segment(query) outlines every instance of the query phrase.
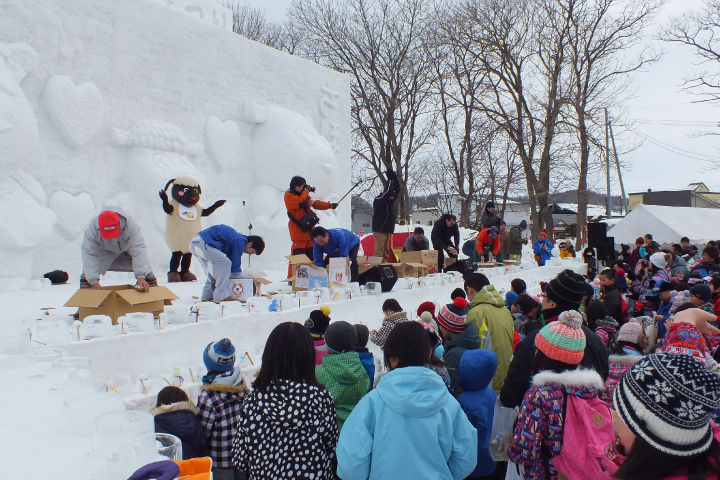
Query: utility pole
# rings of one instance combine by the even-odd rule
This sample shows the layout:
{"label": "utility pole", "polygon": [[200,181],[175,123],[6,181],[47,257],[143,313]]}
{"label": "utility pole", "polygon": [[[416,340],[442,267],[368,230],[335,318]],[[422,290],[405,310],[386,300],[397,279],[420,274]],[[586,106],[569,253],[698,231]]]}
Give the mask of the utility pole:
{"label": "utility pole", "polygon": [[609,217],[611,216],[611,195],[610,164],[609,141],[609,129],[608,114],[608,110],[609,109],[605,108],[605,140],[606,162],[606,180],[607,184],[606,211],[606,216]]}
{"label": "utility pole", "polygon": [[627,198],[625,192],[623,180],[615,143],[614,136],[612,129],[612,125],[610,123],[609,127],[615,160],[616,168],[617,168],[622,197],[621,208],[621,214],[623,206],[624,208],[625,215],[629,214],[629,207]]}

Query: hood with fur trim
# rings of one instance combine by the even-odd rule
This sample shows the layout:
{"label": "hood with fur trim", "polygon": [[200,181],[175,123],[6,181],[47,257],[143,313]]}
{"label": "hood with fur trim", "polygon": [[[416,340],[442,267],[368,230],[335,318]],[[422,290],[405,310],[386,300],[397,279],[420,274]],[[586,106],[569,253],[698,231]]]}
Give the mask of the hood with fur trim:
{"label": "hood with fur trim", "polygon": [[201,390],[206,391],[224,392],[233,393],[240,393],[249,390],[245,379],[243,379],[240,385],[209,384],[202,385]]}
{"label": "hood with fur trim", "polygon": [[551,385],[558,385],[575,390],[578,389],[593,389],[597,391],[601,391],[605,388],[605,383],[602,378],[595,370],[589,369],[579,369],[575,370],[569,370],[559,373],[551,371],[543,371],[536,374],[532,379],[532,384],[539,387],[543,387]]}
{"label": "hood with fur trim", "polygon": [[158,407],[154,407],[150,409],[150,413],[154,416],[174,411],[187,410],[191,412],[196,415],[198,414],[199,410],[196,406],[192,401],[184,401],[182,402],[178,402],[167,405],[162,405]]}
{"label": "hood with fur trim", "polygon": [[629,365],[634,365],[645,357],[640,356],[630,355],[625,355],[611,354],[608,358],[608,362],[611,363]]}

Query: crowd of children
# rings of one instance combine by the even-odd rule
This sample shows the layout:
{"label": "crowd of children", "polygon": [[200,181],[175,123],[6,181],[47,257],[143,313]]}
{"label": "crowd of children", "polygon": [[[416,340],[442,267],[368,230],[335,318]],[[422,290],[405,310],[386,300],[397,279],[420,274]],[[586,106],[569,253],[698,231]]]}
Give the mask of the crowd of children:
{"label": "crowd of children", "polygon": [[[709,244],[695,260],[689,246],[665,252],[649,238],[643,240],[636,253],[625,249],[614,265],[588,278],[566,269],[541,287],[541,296],[532,296],[525,282],[516,278],[504,298],[482,273],[466,274],[464,288],[455,290],[448,305],[423,302],[412,316],[392,297],[382,304],[383,322],[378,330],[333,319],[327,305],[311,312],[304,325],[288,322],[278,325],[267,339],[259,372],[249,387],[235,361],[235,348],[228,338],[209,344],[202,355],[208,371],[196,407],[179,387],[166,387],[160,393],[154,410],[156,430],[175,434],[183,441],[183,459],[207,455],[213,459],[213,479],[315,478],[347,480],[377,478],[502,479],[515,474],[527,479],[591,478],[604,479],[720,478],[720,430],[710,420],[720,413],[719,331],[720,283],[717,248]],[[519,409],[505,463],[494,461],[489,453],[494,415],[499,406]],[[368,341],[382,349],[382,367],[377,368]],[[686,273],[670,271],[687,250]]]}

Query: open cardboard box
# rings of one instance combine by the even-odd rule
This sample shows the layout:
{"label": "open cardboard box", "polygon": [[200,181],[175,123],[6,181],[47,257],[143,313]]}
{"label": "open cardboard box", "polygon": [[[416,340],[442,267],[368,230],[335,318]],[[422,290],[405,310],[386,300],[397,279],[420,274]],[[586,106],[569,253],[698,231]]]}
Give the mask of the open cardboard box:
{"label": "open cardboard box", "polygon": [[310,259],[305,254],[295,255],[286,256],[292,267],[292,276],[287,280],[292,282],[292,291],[303,291],[309,289],[311,277],[315,283],[322,284],[324,279],[324,286],[327,287],[328,275],[328,271],[324,268],[316,267]]}
{"label": "open cardboard box", "polygon": [[428,274],[437,273],[438,259],[438,250],[421,250],[423,251],[405,252],[401,252],[399,255],[399,261],[402,263],[415,263],[425,265],[427,268],[426,275]]}
{"label": "open cardboard box", "polygon": [[429,267],[420,263],[410,262],[409,263],[393,264],[395,267],[399,278],[405,278],[422,277],[427,275],[428,268]]}
{"label": "open cardboard box", "polygon": [[383,264],[383,258],[374,256],[357,256],[358,269],[358,273],[361,274],[372,268],[377,265]]}
{"label": "open cardboard box", "polygon": [[264,278],[236,278],[238,279],[231,278],[232,287],[231,287],[233,296],[238,300],[244,302],[253,296],[262,296],[262,290],[261,292],[262,285],[267,285],[272,283],[271,281]]}
{"label": "open cardboard box", "polygon": [[133,285],[104,286],[100,291],[89,288],[80,289],[65,303],[65,307],[79,307],[79,320],[81,320],[90,315],[106,315],[111,317],[113,324],[117,324],[119,317],[132,312],[149,312],[157,316],[164,311],[164,305],[172,305],[172,300],[180,298],[166,286],[150,287],[149,292],[140,292],[134,289]]}

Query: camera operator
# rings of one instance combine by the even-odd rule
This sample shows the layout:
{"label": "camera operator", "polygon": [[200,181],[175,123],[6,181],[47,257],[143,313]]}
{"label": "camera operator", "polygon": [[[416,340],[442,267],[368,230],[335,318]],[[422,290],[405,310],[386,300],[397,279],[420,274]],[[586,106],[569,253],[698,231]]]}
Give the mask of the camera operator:
{"label": "camera operator", "polygon": [[[312,199],[308,193],[315,192],[315,188],[309,186],[303,177],[295,176],[291,179],[289,191],[285,192],[284,199],[289,219],[288,226],[292,242],[291,255],[305,254],[313,261],[313,240],[309,234],[319,221],[319,219],[312,209],[321,210],[333,209],[337,208],[338,204]],[[289,264],[288,271],[288,279],[292,274],[292,269]]]}

